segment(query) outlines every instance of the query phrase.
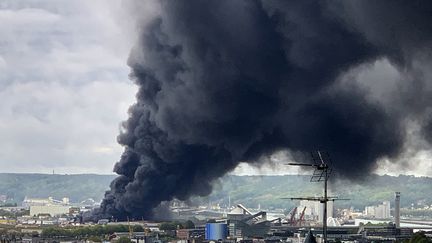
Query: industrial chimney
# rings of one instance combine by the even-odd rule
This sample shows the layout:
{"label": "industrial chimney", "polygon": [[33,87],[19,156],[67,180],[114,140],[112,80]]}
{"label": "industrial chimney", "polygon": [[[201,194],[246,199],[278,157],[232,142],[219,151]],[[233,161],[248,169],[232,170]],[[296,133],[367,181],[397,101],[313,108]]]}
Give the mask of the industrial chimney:
{"label": "industrial chimney", "polygon": [[400,192],[395,192],[395,209],[394,214],[395,224],[398,229],[400,226]]}

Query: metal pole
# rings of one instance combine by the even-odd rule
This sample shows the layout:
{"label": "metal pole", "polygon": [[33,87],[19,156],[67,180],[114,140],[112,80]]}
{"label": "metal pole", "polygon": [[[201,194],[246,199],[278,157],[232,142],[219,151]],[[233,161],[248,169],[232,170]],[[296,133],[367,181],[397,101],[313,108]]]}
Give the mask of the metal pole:
{"label": "metal pole", "polygon": [[324,179],[324,196],[323,220],[323,242],[326,243],[327,241],[327,200],[328,202],[327,193],[327,186],[328,172],[328,168],[327,164],[325,164],[320,151],[318,150],[317,152],[323,167],[325,176]]}
{"label": "metal pole", "polygon": [[327,166],[325,169],[324,190],[324,204],[323,221],[323,237],[324,243],[328,242],[327,241],[327,200],[328,202],[327,195]]}
{"label": "metal pole", "polygon": [[[315,167],[314,175],[312,175],[311,182],[322,182],[324,179],[324,197],[314,198],[289,198],[292,200],[303,200],[318,201],[323,204],[323,211],[322,228],[323,232],[322,237],[322,242],[327,243],[327,214],[328,216],[327,209],[327,202],[329,201],[327,189],[328,185],[328,181],[329,173],[331,173],[331,169],[329,170],[328,164],[326,164],[320,151],[316,151],[319,157],[320,163],[315,163],[317,162],[312,154],[315,164],[295,163],[289,163],[288,165],[304,166],[308,166]],[[331,201],[340,200],[348,200],[346,199],[337,199],[332,196]]]}

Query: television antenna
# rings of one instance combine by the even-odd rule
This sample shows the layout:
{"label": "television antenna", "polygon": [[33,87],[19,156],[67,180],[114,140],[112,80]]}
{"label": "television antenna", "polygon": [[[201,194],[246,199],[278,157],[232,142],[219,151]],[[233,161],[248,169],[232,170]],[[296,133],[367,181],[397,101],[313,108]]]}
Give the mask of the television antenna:
{"label": "television antenna", "polygon": [[318,201],[324,205],[323,216],[323,242],[326,243],[327,241],[327,201],[346,200],[350,199],[341,199],[337,197],[329,197],[327,192],[327,188],[328,180],[332,170],[329,166],[330,160],[328,153],[324,152],[318,150],[318,151],[310,153],[313,161],[314,162],[310,164],[306,163],[289,163],[286,165],[311,167],[315,168],[310,180],[310,182],[324,182],[324,195],[321,197],[299,197],[281,198],[284,199],[299,200]]}

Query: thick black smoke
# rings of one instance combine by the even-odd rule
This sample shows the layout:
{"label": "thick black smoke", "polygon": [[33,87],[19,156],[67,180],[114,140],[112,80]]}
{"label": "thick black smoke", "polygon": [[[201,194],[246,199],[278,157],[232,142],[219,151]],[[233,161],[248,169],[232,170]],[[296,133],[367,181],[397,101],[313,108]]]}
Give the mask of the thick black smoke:
{"label": "thick black smoke", "polygon": [[131,52],[128,64],[132,70],[131,77],[139,87],[137,102],[129,110],[130,117],[123,125],[124,130],[117,139],[126,149],[113,170],[120,175],[113,183],[97,213],[100,217],[109,215],[119,219],[130,218],[150,218],[160,203],[174,199],[186,200],[193,195],[206,196],[212,191],[212,182],[235,168],[240,161],[253,163],[280,150],[304,153],[320,148],[331,153],[335,173],[345,177],[355,177],[373,170],[378,159],[396,157],[401,151],[405,137],[401,113],[389,111],[379,103],[367,99],[366,91],[354,84],[349,88],[338,87],[338,77],[353,67],[385,58],[403,70],[410,70],[413,57],[416,53],[430,50],[432,27],[432,1],[318,1],[224,0],[177,0],[173,1],[158,1],[162,13],[149,24],[137,23],[141,30],[139,41]]}

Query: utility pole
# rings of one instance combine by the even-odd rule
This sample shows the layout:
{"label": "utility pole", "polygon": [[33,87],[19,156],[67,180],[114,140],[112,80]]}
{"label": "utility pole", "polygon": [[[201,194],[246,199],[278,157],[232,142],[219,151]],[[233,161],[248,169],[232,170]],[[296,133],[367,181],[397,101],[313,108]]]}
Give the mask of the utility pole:
{"label": "utility pole", "polygon": [[336,197],[328,197],[327,189],[328,185],[328,179],[331,173],[331,169],[330,169],[327,161],[324,161],[330,159],[324,159],[324,153],[320,151],[317,151],[316,154],[312,153],[312,158],[314,162],[310,164],[304,163],[290,163],[286,165],[314,167],[315,169],[311,178],[309,182],[324,182],[324,193],[323,197],[302,197],[282,198],[284,199],[299,200],[318,201],[323,204],[323,220],[322,218],[323,242],[326,243],[327,241],[327,201],[344,200],[350,200],[348,199],[340,199]]}
{"label": "utility pole", "polygon": [[328,175],[328,171],[329,167],[328,166],[324,161],[322,157],[322,155],[320,151],[317,151],[320,161],[324,168],[323,169],[323,173],[325,174],[324,179],[324,199],[323,222],[323,237],[324,243],[328,242],[327,241],[327,204],[328,200],[327,189]]}

